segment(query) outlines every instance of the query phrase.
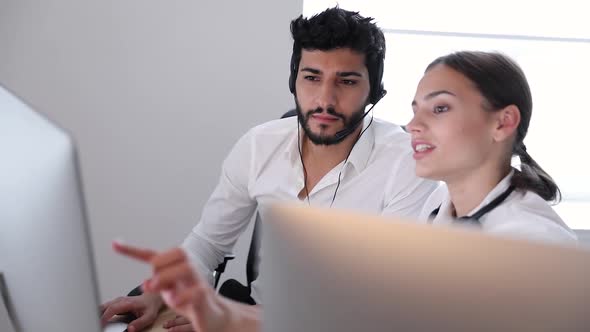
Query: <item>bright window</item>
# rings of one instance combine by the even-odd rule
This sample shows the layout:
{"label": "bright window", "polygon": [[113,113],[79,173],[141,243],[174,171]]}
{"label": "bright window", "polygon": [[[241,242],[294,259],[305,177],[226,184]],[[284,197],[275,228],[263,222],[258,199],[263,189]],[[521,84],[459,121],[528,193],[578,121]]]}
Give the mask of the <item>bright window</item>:
{"label": "bright window", "polygon": [[[554,208],[571,227],[590,229],[590,218],[585,217],[590,213],[590,177],[585,156],[587,133],[590,127],[590,102],[585,101],[590,85],[586,82],[590,77],[590,26],[586,19],[583,1],[564,0],[550,3],[534,3],[503,0],[485,3],[469,1],[416,1],[403,3],[371,0],[338,1],[341,8],[360,11],[362,15],[374,17],[386,33],[387,48],[384,81],[388,94],[375,109],[375,116],[404,125],[411,117],[410,103],[413,98],[416,86],[426,66],[437,57],[458,50],[500,51],[510,56],[520,64],[528,78],[532,90],[534,109],[529,132],[525,140],[529,153],[556,181],[563,193],[563,201]],[[309,15],[336,5],[336,1],[320,0],[309,0],[304,2],[304,15]]]}

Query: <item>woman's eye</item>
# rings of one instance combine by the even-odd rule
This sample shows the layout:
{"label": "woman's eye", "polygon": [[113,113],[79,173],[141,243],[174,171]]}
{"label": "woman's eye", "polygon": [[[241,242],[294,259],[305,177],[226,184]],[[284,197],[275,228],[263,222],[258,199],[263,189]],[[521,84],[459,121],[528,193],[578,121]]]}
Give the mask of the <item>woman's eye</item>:
{"label": "woman's eye", "polygon": [[433,111],[435,114],[442,113],[448,111],[449,107],[448,106],[438,105],[440,106],[435,106]]}
{"label": "woman's eye", "polygon": [[308,75],[303,77],[305,78],[303,79],[310,81],[316,81],[320,79],[316,76]]}

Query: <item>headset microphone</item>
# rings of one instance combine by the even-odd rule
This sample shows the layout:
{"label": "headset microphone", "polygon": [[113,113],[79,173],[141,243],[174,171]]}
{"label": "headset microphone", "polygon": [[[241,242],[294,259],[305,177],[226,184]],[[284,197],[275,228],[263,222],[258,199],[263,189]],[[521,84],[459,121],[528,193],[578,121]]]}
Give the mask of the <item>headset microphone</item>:
{"label": "headset microphone", "polygon": [[379,99],[370,107],[368,111],[366,111],[360,119],[358,119],[354,125],[346,128],[337,132],[334,136],[335,139],[339,141],[343,139],[350,134],[356,130],[356,129],[366,116],[371,112],[373,108],[386,93],[386,90],[382,90],[382,93]]}
{"label": "headset microphone", "polygon": [[334,136],[335,139],[339,141],[356,130],[357,127],[370,112],[374,106],[373,104],[370,109],[364,113],[362,117],[359,119],[357,121],[354,125],[346,128],[337,132]]}

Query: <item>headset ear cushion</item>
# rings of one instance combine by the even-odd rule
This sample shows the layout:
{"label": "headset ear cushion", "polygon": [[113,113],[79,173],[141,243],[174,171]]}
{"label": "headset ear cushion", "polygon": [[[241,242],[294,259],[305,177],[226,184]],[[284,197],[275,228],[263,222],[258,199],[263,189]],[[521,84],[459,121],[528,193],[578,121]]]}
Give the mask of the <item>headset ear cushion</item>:
{"label": "headset ear cushion", "polygon": [[379,101],[385,96],[387,91],[384,88],[383,84],[379,84],[377,89],[375,91],[371,91],[371,94],[369,102],[372,104],[376,104]]}
{"label": "headset ear cushion", "polygon": [[289,87],[291,93],[295,94],[296,88],[297,71],[299,66],[299,60],[293,53],[291,60],[290,66]]}
{"label": "headset ear cushion", "polygon": [[289,77],[289,88],[291,93],[295,93],[295,86],[296,76],[292,71]]}
{"label": "headset ear cushion", "polygon": [[376,103],[385,96],[386,92],[382,81],[384,68],[384,59],[382,58],[377,62],[376,74],[371,83],[370,101],[371,105]]}

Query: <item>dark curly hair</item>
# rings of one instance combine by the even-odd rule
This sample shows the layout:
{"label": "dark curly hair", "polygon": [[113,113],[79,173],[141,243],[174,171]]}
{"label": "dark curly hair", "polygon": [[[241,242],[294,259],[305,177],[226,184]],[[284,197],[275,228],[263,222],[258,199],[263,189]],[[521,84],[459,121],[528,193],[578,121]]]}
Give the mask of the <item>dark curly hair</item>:
{"label": "dark curly hair", "polygon": [[305,18],[301,15],[291,22],[291,32],[293,39],[293,51],[291,59],[289,86],[291,92],[295,94],[295,83],[303,49],[308,50],[319,50],[324,51],[342,48],[349,48],[365,56],[365,64],[369,73],[370,91],[369,102],[373,104],[379,100],[385,93],[381,80],[383,75],[383,64],[386,50],[384,34],[376,25],[371,17],[363,17],[357,12],[348,11],[337,7],[326,9],[326,10],[309,18]]}

